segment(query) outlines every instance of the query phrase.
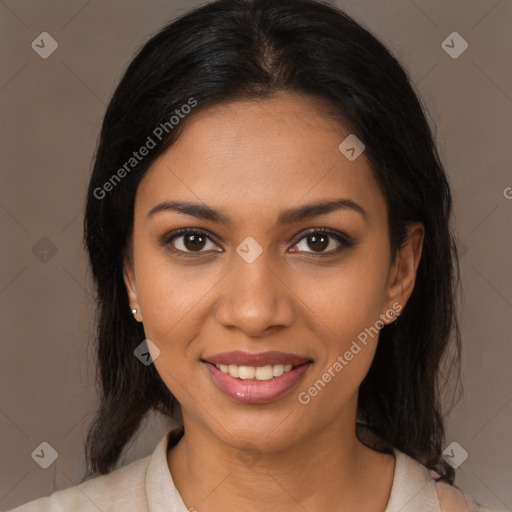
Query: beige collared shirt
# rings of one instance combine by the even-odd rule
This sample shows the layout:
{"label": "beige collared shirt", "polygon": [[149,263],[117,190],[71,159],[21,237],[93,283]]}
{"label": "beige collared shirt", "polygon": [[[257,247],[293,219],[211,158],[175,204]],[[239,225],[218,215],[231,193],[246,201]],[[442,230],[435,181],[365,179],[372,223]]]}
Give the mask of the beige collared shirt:
{"label": "beige collared shirt", "polygon": [[[157,445],[152,455],[118,469],[108,474],[91,479],[77,486],[55,492],[50,496],[38,499],[10,511],[11,512],[188,512],[196,510],[185,505],[173,482],[167,463],[167,447],[174,445],[180,437],[181,431],[177,428],[169,431]],[[442,482],[436,483],[434,479],[435,474],[417,461],[400,451],[393,449],[396,463],[393,482],[389,500],[384,512],[493,512],[482,507],[455,487]]]}

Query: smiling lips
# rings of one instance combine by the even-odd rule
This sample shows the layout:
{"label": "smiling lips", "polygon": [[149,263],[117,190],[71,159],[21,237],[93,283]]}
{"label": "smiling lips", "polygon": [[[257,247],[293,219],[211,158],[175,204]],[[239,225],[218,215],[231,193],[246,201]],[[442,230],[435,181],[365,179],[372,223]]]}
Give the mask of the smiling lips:
{"label": "smiling lips", "polygon": [[207,357],[202,360],[209,372],[215,385],[228,396],[240,402],[247,403],[263,403],[275,400],[291,390],[313,362],[299,355],[280,352],[266,352],[258,354],[252,354],[245,352],[229,352]]}

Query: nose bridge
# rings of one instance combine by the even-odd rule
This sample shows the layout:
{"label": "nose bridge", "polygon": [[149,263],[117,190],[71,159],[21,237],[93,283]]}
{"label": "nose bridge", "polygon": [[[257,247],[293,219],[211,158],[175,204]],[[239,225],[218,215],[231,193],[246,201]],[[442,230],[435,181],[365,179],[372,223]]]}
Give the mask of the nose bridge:
{"label": "nose bridge", "polygon": [[257,249],[248,240],[247,245],[241,244],[237,249],[237,254],[233,254],[233,265],[228,278],[216,305],[216,319],[225,326],[237,327],[252,336],[257,336],[263,333],[270,327],[290,325],[293,321],[294,315],[293,301],[291,296],[292,292],[283,284],[277,275],[277,268],[273,261],[270,253],[262,250],[257,254],[253,251]]}

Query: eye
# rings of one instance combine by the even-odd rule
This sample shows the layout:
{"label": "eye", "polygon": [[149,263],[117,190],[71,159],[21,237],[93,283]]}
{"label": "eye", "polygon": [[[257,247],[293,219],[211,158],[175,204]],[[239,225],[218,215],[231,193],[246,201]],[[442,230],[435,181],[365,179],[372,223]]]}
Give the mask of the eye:
{"label": "eye", "polygon": [[293,247],[298,249],[290,251],[293,252],[305,252],[322,254],[326,253],[330,255],[333,254],[338,253],[345,248],[351,247],[354,243],[349,237],[340,233],[332,231],[326,228],[315,228],[302,235],[294,245]]}
{"label": "eye", "polygon": [[209,234],[201,230],[195,229],[182,229],[164,236],[161,243],[166,246],[170,246],[173,251],[188,254],[204,252],[211,250],[219,251],[222,249],[214,249],[218,246],[213,241]]}
{"label": "eye", "polygon": [[[348,236],[338,232],[333,231],[327,228],[314,228],[297,238],[290,252],[303,252],[321,255],[330,255],[339,253],[344,249],[354,245],[354,241]],[[168,247],[174,252],[180,255],[187,256],[212,251],[223,252],[214,241],[212,235],[200,229],[187,228],[171,232],[163,236],[161,240],[162,245]]]}

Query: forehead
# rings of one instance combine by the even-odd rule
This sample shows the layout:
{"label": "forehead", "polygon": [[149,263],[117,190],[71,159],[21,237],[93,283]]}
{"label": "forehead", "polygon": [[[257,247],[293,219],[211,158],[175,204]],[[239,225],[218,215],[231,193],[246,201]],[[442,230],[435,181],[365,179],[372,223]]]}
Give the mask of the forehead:
{"label": "forehead", "polygon": [[349,161],[337,147],[351,133],[344,126],[326,113],[329,106],[313,98],[292,93],[280,93],[268,99],[240,101],[215,106],[195,113],[186,120],[181,135],[173,145],[154,162],[139,186],[137,202],[148,209],[160,201],[172,199],[199,200],[226,210],[235,211],[243,207],[250,216],[263,207],[273,211],[283,207],[327,197],[347,197],[363,205],[370,214],[381,215],[386,206],[372,170],[363,152],[355,161]]}

